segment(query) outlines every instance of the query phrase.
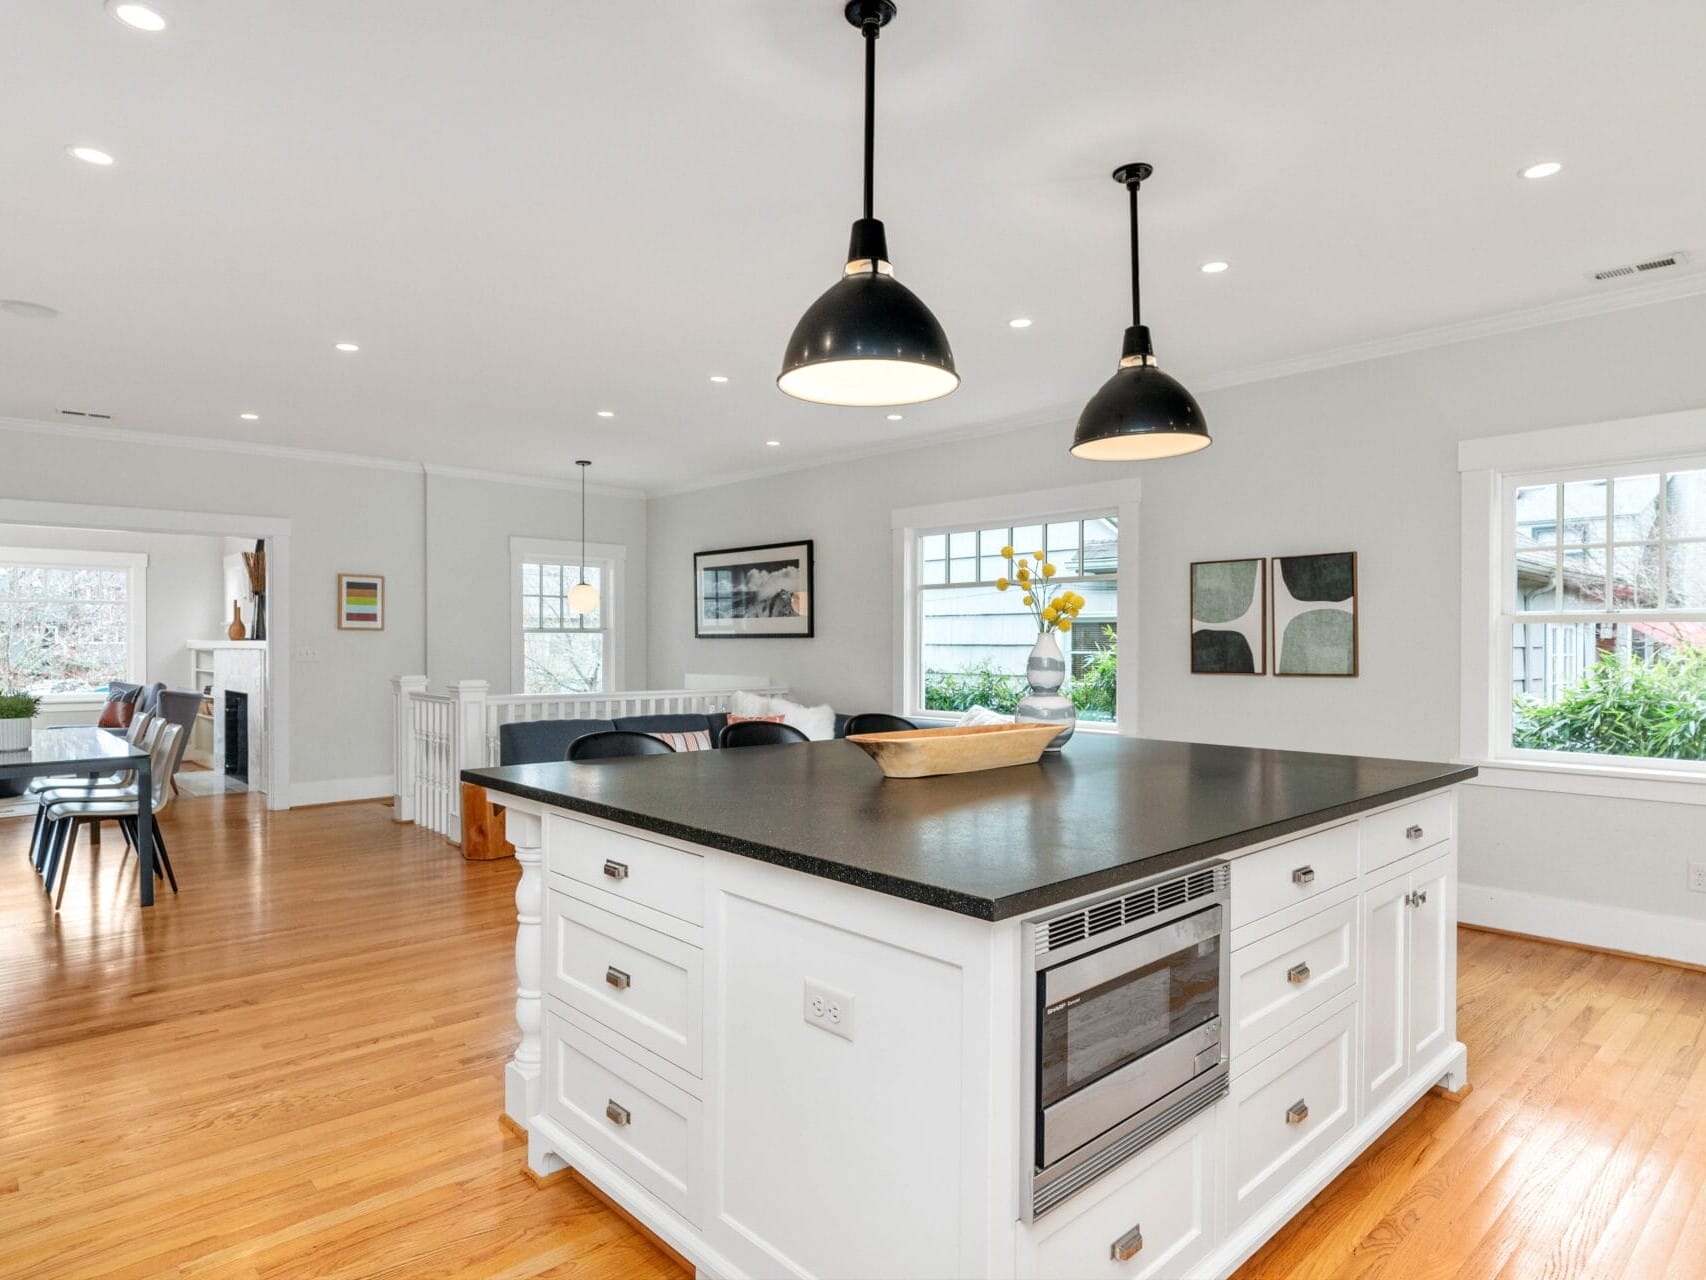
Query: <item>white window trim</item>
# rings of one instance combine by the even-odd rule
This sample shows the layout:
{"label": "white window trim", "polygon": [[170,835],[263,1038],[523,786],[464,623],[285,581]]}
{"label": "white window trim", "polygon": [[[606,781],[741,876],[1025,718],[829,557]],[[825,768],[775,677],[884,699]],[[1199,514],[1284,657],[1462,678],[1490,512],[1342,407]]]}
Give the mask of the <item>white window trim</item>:
{"label": "white window trim", "polygon": [[625,637],[621,608],[626,551],[624,545],[574,541],[510,537],[510,687],[512,695],[524,692],[524,640],[522,594],[522,566],[525,561],[609,565],[606,581],[600,592],[599,610],[607,621],[602,633],[608,637],[598,693],[624,689],[622,657]]}
{"label": "white window trim", "polygon": [[893,510],[892,515],[896,626],[892,666],[894,677],[892,704],[903,716],[953,720],[952,714],[913,707],[918,686],[918,639],[921,629],[918,586],[918,539],[925,534],[950,529],[1027,524],[1116,514],[1119,520],[1118,635],[1134,638],[1123,653],[1115,725],[1109,728],[1080,721],[1080,732],[1114,732],[1126,737],[1138,735],[1137,637],[1138,633],[1138,548],[1140,481],[1133,478],[1022,493],[973,498]]}
{"label": "white window trim", "polygon": [[[136,684],[147,684],[146,582],[149,557],[144,553],[130,552],[16,547],[0,547],[0,564],[9,567],[32,567],[118,569],[127,573],[128,630],[126,682]],[[46,705],[67,709],[82,705],[97,706],[101,701],[97,695],[82,693],[47,694],[40,700]]]}
{"label": "white window trim", "polygon": [[[1504,599],[1506,566],[1514,555],[1514,534],[1504,519],[1512,491],[1518,484],[1634,474],[1706,464],[1706,408],[1466,441],[1458,446],[1462,505],[1461,758],[1482,768],[1481,783],[1511,789],[1541,790],[1706,805],[1706,767],[1699,763],[1524,750],[1510,747],[1511,651]],[[1618,616],[1634,622],[1653,615],[1647,611],[1621,611]],[[1657,611],[1668,618],[1688,611]],[[1537,621],[1556,620],[1553,615],[1534,615]],[[1568,620],[1597,621],[1595,614]]]}

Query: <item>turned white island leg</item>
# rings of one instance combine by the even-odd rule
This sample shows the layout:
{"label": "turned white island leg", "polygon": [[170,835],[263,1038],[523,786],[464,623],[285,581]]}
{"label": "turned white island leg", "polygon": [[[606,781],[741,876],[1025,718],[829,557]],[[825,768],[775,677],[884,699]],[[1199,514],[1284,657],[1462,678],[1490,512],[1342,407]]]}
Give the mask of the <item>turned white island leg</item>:
{"label": "turned white island leg", "polygon": [[528,1132],[528,1169],[539,1178],[564,1168],[564,1161],[540,1145],[530,1130],[530,1122],[540,1109],[543,1064],[542,1007],[544,884],[541,816],[510,807],[505,832],[512,843],[521,873],[515,894],[517,914],[515,957],[517,979],[515,1017],[521,1038],[505,1072],[505,1116],[515,1126]]}

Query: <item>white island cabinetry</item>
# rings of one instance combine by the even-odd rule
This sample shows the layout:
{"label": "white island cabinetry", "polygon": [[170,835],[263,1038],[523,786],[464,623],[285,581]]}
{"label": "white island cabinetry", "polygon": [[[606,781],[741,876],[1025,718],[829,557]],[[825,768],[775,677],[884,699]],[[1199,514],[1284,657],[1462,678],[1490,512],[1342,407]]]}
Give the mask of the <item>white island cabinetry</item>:
{"label": "white island cabinetry", "polygon": [[1433,1084],[1463,1085],[1466,1060],[1454,1028],[1454,795],[1445,789],[1222,856],[1231,861],[1231,1092],[1032,1222],[1025,1127],[1034,1123],[1023,1070],[1029,916],[992,922],[518,797],[504,798],[524,878],[518,890],[518,1017],[524,1040],[509,1068],[505,1109],[528,1133],[528,1167],[539,1178],[571,1166],[708,1277],[1209,1277],[1229,1274]]}

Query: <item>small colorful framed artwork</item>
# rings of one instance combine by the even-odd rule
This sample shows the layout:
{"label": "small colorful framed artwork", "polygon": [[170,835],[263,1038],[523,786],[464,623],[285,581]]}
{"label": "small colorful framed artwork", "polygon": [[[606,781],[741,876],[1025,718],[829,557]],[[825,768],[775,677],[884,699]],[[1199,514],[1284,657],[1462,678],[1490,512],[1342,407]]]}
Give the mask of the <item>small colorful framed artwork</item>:
{"label": "small colorful framed artwork", "polygon": [[1263,675],[1267,671],[1266,558],[1192,563],[1191,568],[1191,673],[1196,674],[1224,674]]}
{"label": "small colorful framed artwork", "polygon": [[338,629],[384,630],[384,576],[369,574],[340,574],[338,578]]}

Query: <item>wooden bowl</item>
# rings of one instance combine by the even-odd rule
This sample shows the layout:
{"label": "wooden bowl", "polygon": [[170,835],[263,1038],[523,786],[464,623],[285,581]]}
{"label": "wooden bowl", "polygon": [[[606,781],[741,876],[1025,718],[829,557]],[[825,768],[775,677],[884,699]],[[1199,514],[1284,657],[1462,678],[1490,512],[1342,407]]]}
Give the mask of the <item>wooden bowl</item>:
{"label": "wooden bowl", "polygon": [[1017,723],[851,735],[845,739],[867,753],[888,778],[915,778],[986,770],[1036,763],[1062,729],[1058,724]]}

